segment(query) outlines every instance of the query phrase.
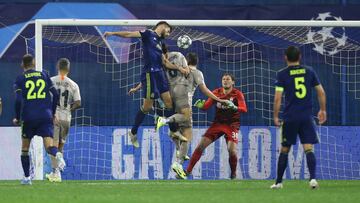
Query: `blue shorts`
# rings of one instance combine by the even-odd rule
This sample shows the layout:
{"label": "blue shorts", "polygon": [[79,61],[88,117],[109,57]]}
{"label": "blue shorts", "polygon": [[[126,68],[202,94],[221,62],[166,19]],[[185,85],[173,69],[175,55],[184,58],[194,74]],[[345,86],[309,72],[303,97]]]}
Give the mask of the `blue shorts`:
{"label": "blue shorts", "polygon": [[281,143],[284,147],[285,146],[295,145],[297,140],[297,135],[299,135],[300,140],[301,144],[315,144],[319,142],[316,130],[316,126],[315,122],[313,118],[308,118],[310,119],[306,119],[299,121],[284,121],[281,128]]}
{"label": "blue shorts", "polygon": [[36,135],[43,137],[53,137],[53,132],[54,128],[53,121],[51,120],[35,120],[33,121],[24,121],[22,125],[22,137],[25,138],[31,139]]}
{"label": "blue shorts", "polygon": [[159,98],[162,93],[169,91],[169,83],[167,79],[164,71],[156,71],[158,72],[153,72],[143,73],[141,79],[141,81],[143,89],[143,98],[150,99],[155,99]]}

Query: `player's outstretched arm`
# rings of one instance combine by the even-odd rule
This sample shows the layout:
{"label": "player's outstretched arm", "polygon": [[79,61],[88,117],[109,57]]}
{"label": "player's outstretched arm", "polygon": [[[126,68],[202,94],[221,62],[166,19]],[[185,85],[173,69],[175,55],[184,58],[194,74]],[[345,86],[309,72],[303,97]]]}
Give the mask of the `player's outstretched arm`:
{"label": "player's outstretched arm", "polygon": [[191,72],[190,71],[189,67],[181,67],[177,66],[169,61],[163,54],[162,61],[163,59],[163,66],[164,64],[165,68],[175,70],[179,70],[182,74],[187,75]]}
{"label": "player's outstretched arm", "polygon": [[227,100],[220,99],[209,90],[205,84],[205,83],[201,84],[200,83],[199,87],[202,93],[206,96],[216,101],[224,104],[228,104],[229,101]]}
{"label": "player's outstretched arm", "polygon": [[318,113],[319,124],[321,124],[325,123],[327,119],[326,108],[326,95],[324,90],[322,86],[323,85],[318,85],[316,86],[315,87],[315,91],[316,89],[319,104],[320,108],[320,109]]}
{"label": "player's outstretched arm", "polygon": [[282,89],[277,89],[275,92],[274,98],[273,111],[273,117],[275,126],[280,126],[281,124],[279,118],[279,114],[281,103],[282,97],[282,93],[283,93]]}
{"label": "player's outstretched arm", "polygon": [[105,32],[104,35],[105,38],[111,36],[115,36],[127,38],[140,38],[141,36],[140,32],[138,31],[119,31],[117,32]]}

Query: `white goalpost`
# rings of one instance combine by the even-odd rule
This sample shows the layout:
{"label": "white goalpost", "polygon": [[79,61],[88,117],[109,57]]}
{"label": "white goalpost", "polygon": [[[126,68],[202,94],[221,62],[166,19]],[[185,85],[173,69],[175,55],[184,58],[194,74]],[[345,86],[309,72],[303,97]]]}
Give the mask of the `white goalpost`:
{"label": "white goalpost", "polygon": [[[272,125],[272,105],[276,72],[285,66],[283,59],[284,50],[289,46],[294,45],[300,47],[304,64],[316,67],[331,91],[328,107],[333,113],[328,123],[333,126],[348,125],[340,120],[347,115],[341,108],[345,104],[336,100],[338,96],[345,96],[355,101],[360,100],[360,59],[360,42],[349,33],[360,26],[360,21],[322,20],[166,20],[174,29],[167,42],[171,50],[183,52],[193,51],[199,55],[200,67],[204,74],[207,86],[214,88],[219,86],[219,77],[225,72],[233,74],[236,80],[236,87],[243,91],[249,110],[241,119],[242,130],[239,145],[238,176],[242,178],[273,179],[276,158],[278,154],[279,140],[276,129]],[[35,37],[29,40],[27,49],[32,49],[36,60],[36,70],[54,71],[53,62],[61,57],[69,57],[80,82],[95,83],[81,91],[86,97],[84,108],[77,112],[73,118],[74,124],[67,145],[65,158],[70,161],[71,170],[65,177],[76,179],[170,179],[174,178],[168,170],[168,163],[174,159],[174,150],[164,131],[157,135],[151,127],[144,127],[140,140],[141,151],[133,149],[126,135],[132,123],[132,119],[142,101],[141,92],[124,98],[128,91],[140,81],[141,69],[143,65],[142,56],[141,39],[104,39],[103,31],[126,30],[132,31],[154,27],[160,20],[58,19],[36,19],[35,24]],[[318,168],[322,178],[346,179],[360,179],[360,165],[347,148],[347,144],[335,136],[338,131],[335,127],[319,126],[319,134],[321,141],[316,153],[320,160]],[[229,172],[225,142],[221,139],[208,149],[199,163],[194,169],[194,179],[222,179],[227,177]],[[194,150],[203,132],[211,121],[211,115],[194,109],[194,137],[189,154]],[[288,160],[295,162],[290,168],[289,178],[306,178],[305,160],[301,149],[295,148]],[[194,42],[188,50],[182,50],[176,46],[176,39],[183,34],[190,36]],[[44,159],[36,159],[35,168],[36,174],[41,174]],[[150,126],[152,117],[147,116],[144,126]],[[349,128],[342,131],[350,136],[354,129]],[[172,151],[164,154],[164,150]],[[197,93],[195,97],[202,96]]]}
{"label": "white goalpost", "polygon": [[[175,26],[214,26],[225,27],[229,26],[240,27],[275,27],[273,26],[282,27],[360,27],[360,21],[319,21],[297,20],[166,20],[170,25]],[[97,20],[89,19],[35,19],[35,39],[36,61],[37,61],[36,68],[38,70],[42,70],[42,26],[95,26],[99,25],[116,26],[153,26],[161,20],[132,20],[134,19],[122,20],[96,19]]]}

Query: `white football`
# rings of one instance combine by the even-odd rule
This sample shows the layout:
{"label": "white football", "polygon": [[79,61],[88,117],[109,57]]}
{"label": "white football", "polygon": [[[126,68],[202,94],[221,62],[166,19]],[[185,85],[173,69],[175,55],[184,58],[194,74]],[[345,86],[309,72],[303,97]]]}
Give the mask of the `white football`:
{"label": "white football", "polygon": [[182,35],[178,38],[177,43],[177,45],[179,48],[186,49],[190,47],[192,43],[192,39],[187,35]]}

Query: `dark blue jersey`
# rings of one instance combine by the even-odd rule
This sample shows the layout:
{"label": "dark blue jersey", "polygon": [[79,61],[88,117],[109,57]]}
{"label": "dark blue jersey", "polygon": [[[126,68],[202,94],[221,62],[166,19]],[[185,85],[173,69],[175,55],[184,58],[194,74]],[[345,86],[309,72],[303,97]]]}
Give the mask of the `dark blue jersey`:
{"label": "dark blue jersey", "polygon": [[302,120],[308,118],[312,116],[312,88],[320,84],[319,80],[317,75],[311,67],[304,66],[300,65],[301,66],[290,66],[284,69],[280,70],[277,74],[276,91],[284,91],[285,97],[285,107],[283,113],[283,119],[286,121],[291,121]]}
{"label": "dark blue jersey", "polygon": [[56,105],[58,100],[58,95],[56,90],[53,86],[53,84],[50,78],[46,72],[40,72],[33,69],[25,71],[22,75],[18,76],[15,82],[14,87],[16,94],[16,105],[15,103],[16,118],[20,120],[20,110],[21,112],[21,120],[26,121],[39,120],[52,119],[56,109]]}
{"label": "dark blue jersey", "polygon": [[154,31],[150,30],[146,30],[141,32],[140,32],[142,40],[143,56],[144,62],[145,64],[142,72],[144,73],[161,71],[163,70],[162,59],[162,38],[157,35]]}

